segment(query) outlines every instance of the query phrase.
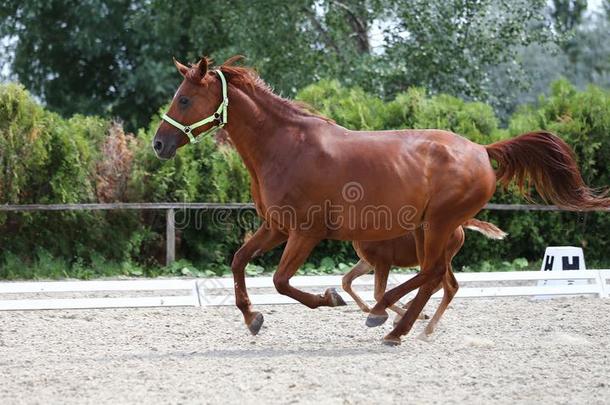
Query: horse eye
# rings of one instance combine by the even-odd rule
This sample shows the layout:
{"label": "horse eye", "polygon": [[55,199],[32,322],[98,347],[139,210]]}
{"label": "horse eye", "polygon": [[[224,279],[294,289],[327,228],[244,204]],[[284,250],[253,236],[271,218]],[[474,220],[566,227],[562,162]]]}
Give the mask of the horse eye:
{"label": "horse eye", "polygon": [[188,98],[184,97],[182,97],[179,99],[179,103],[183,105],[189,104],[187,103],[189,102]]}

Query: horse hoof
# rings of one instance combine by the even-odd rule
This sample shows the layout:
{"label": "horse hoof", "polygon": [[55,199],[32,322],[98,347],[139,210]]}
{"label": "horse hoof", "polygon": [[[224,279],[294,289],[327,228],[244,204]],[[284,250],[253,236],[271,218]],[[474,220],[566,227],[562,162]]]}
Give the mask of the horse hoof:
{"label": "horse hoof", "polygon": [[418,317],[418,319],[425,320],[430,319],[430,316],[426,314],[420,314]]}
{"label": "horse hoof", "polygon": [[429,334],[425,332],[421,332],[417,337],[417,339],[426,342],[431,342],[432,339],[431,334]]}
{"label": "horse hoof", "polygon": [[330,296],[330,306],[332,307],[343,306],[347,305],[343,298],[341,296],[336,290],[335,288],[330,288],[326,290],[325,295]]}
{"label": "horse hoof", "polygon": [[264,320],[262,313],[258,312],[256,312],[254,318],[247,327],[252,335],[257,335],[259,332],[263,324]]}
{"label": "horse hoof", "polygon": [[382,325],[388,318],[388,317],[387,313],[382,315],[378,315],[376,314],[370,313],[367,318],[366,321],[366,326],[371,327],[376,327]]}
{"label": "horse hoof", "polygon": [[397,337],[395,337],[391,335],[387,335],[383,338],[382,342],[384,345],[389,346],[399,346],[401,343],[401,339]]}

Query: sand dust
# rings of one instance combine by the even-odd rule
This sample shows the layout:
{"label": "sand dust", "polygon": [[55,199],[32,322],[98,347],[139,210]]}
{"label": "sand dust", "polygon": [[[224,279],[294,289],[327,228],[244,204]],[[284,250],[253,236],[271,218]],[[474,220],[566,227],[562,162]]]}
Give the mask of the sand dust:
{"label": "sand dust", "polygon": [[364,326],[365,315],[354,306],[313,310],[297,305],[259,307],[267,321],[259,336],[253,337],[248,334],[238,311],[234,307],[191,308],[0,312],[0,400],[1,404],[26,403],[312,403],[320,404],[393,403],[610,403],[610,301],[596,298],[571,298],[535,301],[525,298],[507,299],[460,299],[450,307],[433,338],[427,342],[415,338],[425,325],[421,320],[399,348],[381,346],[380,340],[390,329],[392,323],[371,330]]}

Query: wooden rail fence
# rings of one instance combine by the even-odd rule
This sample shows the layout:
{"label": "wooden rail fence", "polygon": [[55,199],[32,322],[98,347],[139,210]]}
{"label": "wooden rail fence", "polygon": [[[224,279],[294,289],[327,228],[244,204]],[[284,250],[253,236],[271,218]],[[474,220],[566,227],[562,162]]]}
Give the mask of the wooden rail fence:
{"label": "wooden rail fence", "polygon": [[[169,203],[96,203],[74,204],[36,204],[14,205],[0,205],[0,212],[26,212],[49,211],[71,211],[94,210],[162,210],[166,211],[166,264],[169,265],[175,260],[175,210],[233,210],[237,211],[248,210],[254,210],[254,204],[250,203]],[[488,210],[513,211],[571,211],[576,212],[576,210],[567,210],[551,205],[507,204],[488,204],[483,208]],[[610,212],[610,208],[605,209],[598,209],[593,211],[601,211]]]}

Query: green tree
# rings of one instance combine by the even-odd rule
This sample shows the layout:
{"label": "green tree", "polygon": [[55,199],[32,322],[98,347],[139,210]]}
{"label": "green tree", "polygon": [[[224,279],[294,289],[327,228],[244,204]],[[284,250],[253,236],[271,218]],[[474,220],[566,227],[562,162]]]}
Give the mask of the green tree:
{"label": "green tree", "polygon": [[200,2],[192,0],[172,4],[160,1],[128,0],[44,0],[8,0],[0,3],[0,36],[13,37],[17,40],[8,42],[13,54],[12,69],[17,78],[31,91],[42,98],[48,107],[65,115],[76,113],[111,115],[118,116],[125,120],[129,127],[143,126],[160,105],[164,104],[178,82],[170,60],[173,55],[195,59],[198,52],[212,53],[225,45],[219,19],[224,8],[219,5],[202,8]]}
{"label": "green tree", "polygon": [[[548,39],[545,22],[541,20],[544,0],[508,2],[497,0],[419,0],[408,2],[393,0],[297,0],[289,2],[278,0],[222,0],[167,2],[155,0],[6,0],[0,3],[0,37],[9,38],[5,43],[13,55],[11,66],[16,77],[51,109],[63,114],[82,113],[118,116],[132,129],[146,126],[148,119],[171,95],[179,80],[170,62],[172,56],[192,62],[203,53],[221,60],[235,54],[245,54],[266,80],[281,94],[292,96],[300,89],[323,78],[336,78],[346,85],[355,85],[388,98],[410,86],[422,86],[435,93],[442,92],[474,98],[491,99],[495,90],[488,80],[488,70],[498,63],[513,59],[515,45]],[[517,82],[522,79],[518,71],[514,75]]]}
{"label": "green tree", "polygon": [[122,56],[126,51],[126,38],[121,37],[121,31],[110,27],[124,27],[130,6],[129,2],[120,0],[108,1],[43,1],[28,0],[1,2],[0,15],[3,22],[0,26],[0,35],[17,37],[17,41],[14,49],[13,70],[21,82],[32,92],[42,97],[47,104],[60,113],[67,114],[76,112],[89,113],[107,113],[109,105],[118,97],[118,84],[123,73]]}
{"label": "green tree", "polygon": [[406,3],[397,0],[393,10],[398,25],[386,33],[388,47],[385,61],[393,64],[388,83],[391,89],[402,89],[409,86],[421,86],[435,93],[446,93],[470,99],[488,100],[495,103],[493,84],[490,79],[493,69],[499,66],[506,68],[514,65],[510,76],[513,86],[523,84],[524,78],[515,57],[518,47],[532,43],[545,43],[554,39],[543,13],[546,4],[544,0],[527,1],[459,0],[436,1],[417,0]]}
{"label": "green tree", "polygon": [[553,0],[551,14],[556,24],[556,28],[564,32],[569,32],[576,28],[582,21],[585,10],[586,11],[588,4],[588,0]]}

